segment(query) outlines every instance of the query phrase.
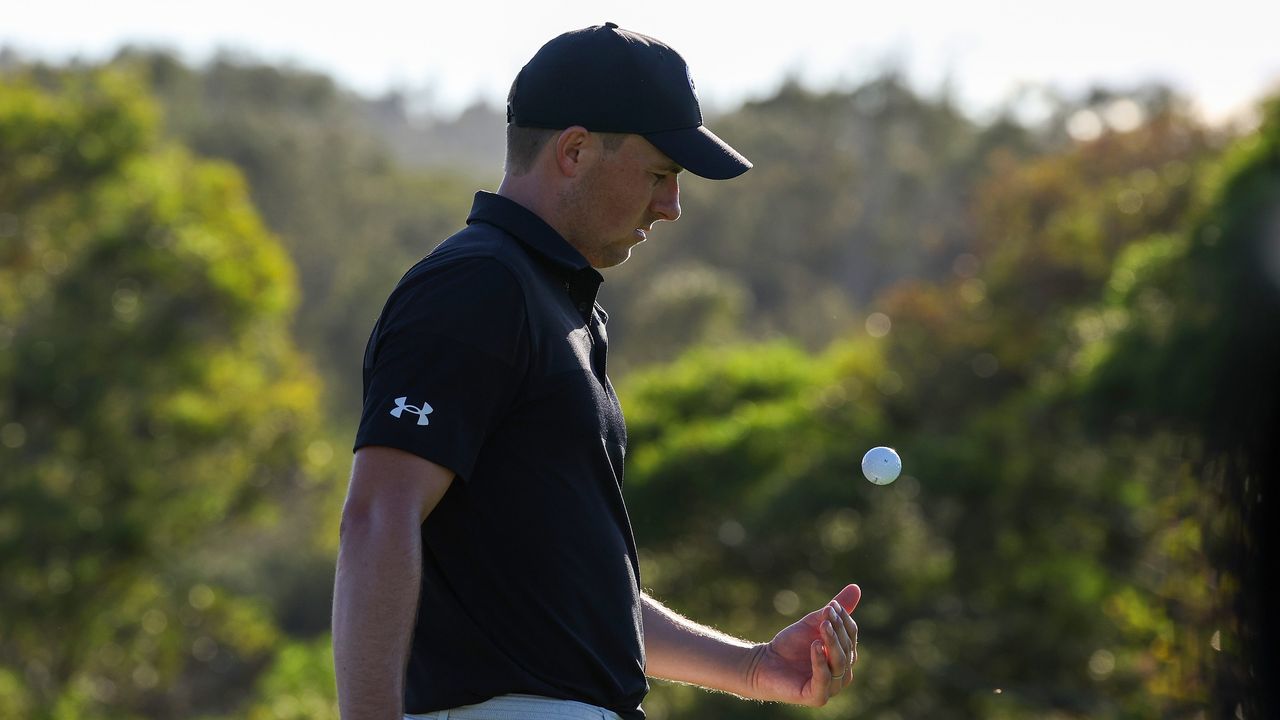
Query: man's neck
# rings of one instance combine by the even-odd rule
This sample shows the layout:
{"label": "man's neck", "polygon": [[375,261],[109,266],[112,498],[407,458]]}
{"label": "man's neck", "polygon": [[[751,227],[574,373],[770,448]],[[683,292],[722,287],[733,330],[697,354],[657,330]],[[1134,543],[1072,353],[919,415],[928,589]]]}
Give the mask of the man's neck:
{"label": "man's neck", "polygon": [[536,215],[572,244],[566,226],[557,210],[557,204],[544,185],[538,182],[531,174],[522,176],[505,175],[496,194],[517,203]]}

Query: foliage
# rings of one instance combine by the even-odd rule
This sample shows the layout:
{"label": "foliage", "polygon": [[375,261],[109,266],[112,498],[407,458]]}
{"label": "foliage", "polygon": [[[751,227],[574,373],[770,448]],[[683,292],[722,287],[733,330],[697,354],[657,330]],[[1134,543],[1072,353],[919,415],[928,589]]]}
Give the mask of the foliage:
{"label": "foliage", "polygon": [[312,642],[287,644],[279,650],[271,667],[264,672],[257,684],[256,700],[250,707],[245,717],[249,720],[338,720],[336,689],[331,651],[331,638],[326,635]]}
{"label": "foliage", "polygon": [[[660,307],[662,323],[631,324],[630,317],[645,319],[655,311],[652,290],[693,262],[730,272],[741,296],[740,328],[752,337],[778,332],[817,348],[860,326],[864,315],[858,310],[898,279],[934,275],[938,260],[972,241],[973,228],[964,211],[969,189],[985,171],[981,162],[988,149],[985,131],[959,112],[947,99],[923,99],[891,72],[849,92],[814,94],[791,84],[770,99],[750,104],[713,122],[717,132],[745,150],[757,167],[732,183],[713,183],[691,178],[682,180],[683,218],[673,226],[661,226],[647,245],[635,249],[632,260],[611,275],[604,291],[616,313],[627,363],[662,361],[673,356],[654,352],[671,346],[648,341],[649,329],[683,322],[684,306]],[[646,334],[629,346],[628,339],[642,331]]]}
{"label": "foliage", "polygon": [[370,117],[376,107],[336,87],[327,76],[301,70],[277,67],[223,54],[197,72],[166,53],[125,50],[110,65],[140,73],[162,104],[165,134],[202,156],[230,161],[244,174],[252,201],[297,266],[301,294],[293,329],[299,346],[312,356],[329,389],[325,405],[345,418],[358,413],[361,351],[374,320],[398,276],[463,223],[475,185],[460,172],[413,170],[399,163]]}
{"label": "foliage", "polygon": [[[1203,622],[1200,648],[1211,641],[1220,658],[1191,657],[1197,666],[1212,666],[1217,691],[1212,703],[1216,714],[1243,713],[1250,717],[1270,717],[1280,706],[1274,687],[1256,680],[1265,668],[1277,666],[1276,633],[1269,616],[1277,596],[1273,554],[1278,545],[1273,524],[1264,521],[1263,498],[1269,496],[1280,467],[1273,431],[1280,423],[1280,390],[1275,369],[1280,365],[1280,243],[1280,98],[1266,104],[1261,129],[1229,151],[1206,185],[1207,206],[1194,222],[1173,237],[1155,237],[1132,248],[1115,270],[1104,311],[1117,319],[1080,351],[1091,371],[1082,377],[1082,403],[1104,427],[1163,428],[1193,439],[1198,497],[1187,531],[1210,559],[1208,597],[1194,606],[1193,618]],[[1186,616],[1187,599],[1172,593],[1165,597],[1171,613]],[[1186,585],[1203,580],[1183,571]]]}
{"label": "foliage", "polygon": [[[1274,239],[1280,201],[1280,105],[1271,103],[1260,131],[1230,146],[1162,92],[1102,93],[1058,107],[1045,127],[964,117],[946,97],[922,98],[890,72],[849,91],[813,93],[791,85],[712,124],[758,163],[737,183],[684,183],[684,220],[660,231],[605,283],[616,374],[630,430],[626,491],[648,589],[681,612],[760,641],[853,580],[862,585],[860,662],[854,688],[820,711],[751,703],[660,682],[645,705],[652,717],[1121,718],[1265,715],[1275,707],[1248,669],[1267,666],[1265,582],[1268,536],[1259,500],[1276,474],[1276,281]],[[402,160],[445,152],[424,146],[395,98],[364,102],[315,73],[223,56],[197,70],[163,54],[129,50],[94,72],[35,65],[0,78],[0,614],[0,718],[336,718],[326,629],[337,513],[368,325],[398,275],[463,221],[472,183],[462,173],[407,168]],[[907,474],[886,488],[860,480],[861,452],[883,443],[902,452]],[[1079,113],[1103,116],[1118,103],[1137,103],[1140,122],[1077,141],[1065,130]]]}
{"label": "foliage", "polygon": [[154,108],[126,75],[103,73],[4,79],[0,91],[0,217],[5,230],[0,251],[0,429],[3,484],[0,488],[0,618],[0,688],[20,682],[23,691],[4,700],[28,708],[33,717],[136,717],[182,708],[202,691],[164,692],[190,673],[236,672],[271,650],[277,631],[251,600],[234,597],[174,570],[211,529],[243,517],[295,482],[299,441],[314,420],[316,383],[286,332],[296,293],[291,261],[259,222],[239,175],[229,165],[195,161],[186,151],[156,141]]}
{"label": "foliage", "polygon": [[[965,435],[947,437],[901,427],[882,411],[893,394],[881,379],[886,367],[884,342],[863,337],[812,359],[785,347],[695,354],[668,369],[634,376],[625,399],[633,434],[627,496],[643,552],[642,578],[655,594],[696,618],[717,618],[726,632],[766,639],[801,611],[821,605],[844,581],[858,581],[865,593],[858,614],[862,662],[856,693],[841,697],[822,714],[914,717],[1039,716],[1054,712],[1080,717],[1155,710],[1117,657],[1126,651],[1120,631],[1102,609],[1116,593],[1124,596],[1139,558],[1145,493],[1179,466],[1157,442],[1108,457],[1077,432],[1049,444],[1040,439],[1048,426],[1072,431],[1038,396],[1019,397],[996,407],[970,409]],[[653,716],[801,717],[810,711],[776,706],[758,706],[658,685],[648,706]],[[859,479],[860,452],[888,438],[908,460],[908,474],[885,489]],[[1142,596],[1138,612],[1147,612],[1151,599]]]}
{"label": "foliage", "polygon": [[[1202,266],[1185,261],[1182,233],[1202,211],[1202,169],[1213,142],[1184,116],[1170,113],[1137,128],[1019,163],[997,152],[992,172],[975,196],[975,221],[985,231],[957,255],[949,278],[900,282],[881,295],[873,334],[812,359],[793,349],[704,350],[670,366],[630,376],[626,400],[633,444],[627,492],[645,556],[644,581],[693,617],[722,618],[725,629],[749,637],[766,638],[797,610],[817,606],[848,579],[865,588],[859,614],[866,663],[856,693],[823,712],[891,717],[1181,717],[1229,696],[1214,681],[1208,648],[1224,590],[1215,588],[1210,560],[1218,516],[1199,484],[1210,434],[1136,423],[1133,391],[1148,388],[1151,402],[1200,402],[1227,367],[1148,347],[1109,365],[1103,340],[1128,327],[1142,337],[1172,338],[1185,326],[1166,307],[1178,297],[1192,318],[1218,318],[1203,308],[1221,293],[1167,291],[1156,300],[1143,288],[1166,267],[1182,278],[1203,278]],[[788,717],[807,710],[755,706],[659,685],[649,705],[657,716]],[[887,489],[856,480],[858,451],[891,439],[908,461],[908,475]],[[1102,388],[1091,396],[1122,418],[1109,434],[1097,431],[1098,412],[1081,394],[1081,386]],[[834,380],[850,409],[842,413],[815,401]],[[1173,385],[1149,370],[1160,362],[1190,381]],[[1109,303],[1127,305],[1142,315],[1119,316]],[[841,353],[864,361],[839,370]]]}

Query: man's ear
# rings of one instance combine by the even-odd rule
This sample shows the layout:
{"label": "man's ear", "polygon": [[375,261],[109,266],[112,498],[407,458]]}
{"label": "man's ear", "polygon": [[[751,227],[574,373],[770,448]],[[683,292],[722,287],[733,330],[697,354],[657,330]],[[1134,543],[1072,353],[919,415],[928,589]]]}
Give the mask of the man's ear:
{"label": "man's ear", "polygon": [[555,161],[562,175],[569,177],[577,177],[599,154],[600,140],[582,126],[572,126],[561,132],[554,145]]}

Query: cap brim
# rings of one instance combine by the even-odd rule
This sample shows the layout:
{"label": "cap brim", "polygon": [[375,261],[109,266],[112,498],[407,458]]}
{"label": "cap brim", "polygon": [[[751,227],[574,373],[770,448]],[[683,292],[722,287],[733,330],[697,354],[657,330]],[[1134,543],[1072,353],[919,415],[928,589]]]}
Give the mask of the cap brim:
{"label": "cap brim", "polygon": [[679,130],[644,134],[644,137],[681,167],[698,176],[710,179],[729,179],[739,176],[752,167],[752,163],[704,126]]}

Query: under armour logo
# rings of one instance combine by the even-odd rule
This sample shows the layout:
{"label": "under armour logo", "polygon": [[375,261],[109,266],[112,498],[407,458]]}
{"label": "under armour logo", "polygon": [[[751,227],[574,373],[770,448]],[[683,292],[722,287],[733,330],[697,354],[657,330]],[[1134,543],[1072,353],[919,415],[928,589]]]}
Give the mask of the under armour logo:
{"label": "under armour logo", "polygon": [[412,405],[407,405],[407,396],[400,397],[395,400],[396,407],[390,410],[390,414],[396,418],[400,418],[404,412],[407,412],[418,415],[417,425],[424,426],[429,424],[429,420],[428,416],[434,409],[428,404],[424,402],[420,408]]}

